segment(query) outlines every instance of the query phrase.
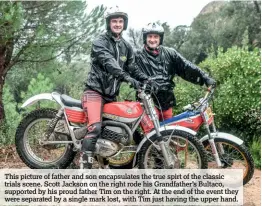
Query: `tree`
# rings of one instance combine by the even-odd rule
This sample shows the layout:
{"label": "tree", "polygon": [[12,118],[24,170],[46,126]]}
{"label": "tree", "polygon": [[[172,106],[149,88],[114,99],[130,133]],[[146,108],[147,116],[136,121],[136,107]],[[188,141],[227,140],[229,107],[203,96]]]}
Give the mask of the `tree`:
{"label": "tree", "polygon": [[[26,92],[21,92],[21,96],[24,102],[29,98],[33,96],[38,94],[43,93],[53,92],[54,86],[54,85],[50,79],[45,77],[45,76],[40,73],[39,72],[36,78],[32,78],[29,84]],[[48,105],[53,105],[52,102],[48,101],[48,102],[44,104],[46,104],[48,108],[53,107]]]}
{"label": "tree", "polygon": [[143,45],[142,38],[143,40],[142,33],[141,31],[138,31],[133,28],[129,28],[127,35],[128,35],[129,39],[129,41],[135,50],[141,49]]}
{"label": "tree", "polygon": [[173,30],[168,32],[168,29],[165,29],[165,33],[164,44],[165,45],[169,47],[172,47],[179,51],[181,47],[188,39],[188,34],[191,28],[185,25],[180,25],[176,27]]}
{"label": "tree", "polygon": [[206,8],[205,12],[202,12],[196,17],[191,25],[191,28],[188,34],[187,40],[181,47],[180,49],[184,56],[195,63],[199,63],[205,59],[208,55],[209,51],[212,48],[215,52],[216,56],[218,47],[222,47],[225,51],[233,46],[242,46],[243,42],[248,45],[251,50],[255,47],[261,47],[261,25],[261,16],[260,5],[258,2],[244,1],[231,1],[229,2],[220,2],[214,6],[213,3],[209,3],[215,7],[209,8],[211,9]]}
{"label": "tree", "polygon": [[90,12],[90,14],[85,14],[86,3],[82,1],[63,2],[59,1],[53,2],[49,1],[45,2],[39,1],[26,1],[24,2],[0,2],[0,15],[2,16],[0,22],[0,121],[4,119],[4,108],[2,98],[5,79],[8,72],[14,65],[20,65],[25,63],[44,62],[54,59],[70,62],[72,58],[80,53],[88,53],[90,45],[90,40],[102,30],[103,22],[103,14],[106,9],[102,6],[97,7]]}

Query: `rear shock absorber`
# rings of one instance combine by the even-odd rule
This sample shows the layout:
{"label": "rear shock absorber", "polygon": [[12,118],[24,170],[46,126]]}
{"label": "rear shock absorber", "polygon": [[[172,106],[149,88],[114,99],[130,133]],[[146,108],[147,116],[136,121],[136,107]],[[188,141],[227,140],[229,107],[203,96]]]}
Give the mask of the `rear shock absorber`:
{"label": "rear shock absorber", "polygon": [[61,118],[64,112],[63,108],[62,110],[61,108],[56,115],[54,119],[50,120],[52,121],[47,125],[47,130],[45,134],[45,138],[44,139],[45,141],[49,139],[50,136],[53,132],[57,123]]}

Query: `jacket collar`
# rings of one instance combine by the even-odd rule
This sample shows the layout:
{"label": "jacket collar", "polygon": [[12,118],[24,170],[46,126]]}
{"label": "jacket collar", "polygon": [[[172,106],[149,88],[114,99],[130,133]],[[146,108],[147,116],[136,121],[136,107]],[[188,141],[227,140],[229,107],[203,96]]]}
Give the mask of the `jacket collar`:
{"label": "jacket collar", "polygon": [[143,47],[144,52],[147,52],[145,53],[152,55],[150,56],[156,57],[160,55],[161,48],[160,47],[160,46],[154,49],[149,48],[147,45],[144,45],[144,49]]}
{"label": "jacket collar", "polygon": [[122,32],[119,37],[120,38],[116,38],[116,36],[114,35],[115,34],[110,31],[108,31],[107,30],[106,35],[115,42],[120,42],[122,39]]}

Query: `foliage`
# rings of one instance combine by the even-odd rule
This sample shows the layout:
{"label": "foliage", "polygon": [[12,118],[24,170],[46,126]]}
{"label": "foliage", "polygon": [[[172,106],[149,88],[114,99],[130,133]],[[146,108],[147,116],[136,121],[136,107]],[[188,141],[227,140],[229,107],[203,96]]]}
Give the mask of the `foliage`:
{"label": "foliage", "polygon": [[178,26],[172,30],[169,27],[166,31],[164,42],[166,46],[173,47],[183,54],[186,58],[195,63],[198,64],[207,57],[211,48],[216,52],[219,46],[225,51],[233,46],[248,46],[251,51],[255,47],[261,47],[261,33],[260,29],[261,19],[261,13],[259,4],[257,2],[245,1],[216,1],[209,4],[207,11],[203,11],[195,18],[190,27],[182,26]]}
{"label": "foliage", "polygon": [[175,95],[176,99],[176,105],[174,108],[174,114],[178,114],[182,112],[182,108],[188,104],[196,101],[203,96],[203,91],[204,89],[199,86],[186,81],[180,78],[175,78],[176,86],[174,90]]}
{"label": "foliage", "polygon": [[254,140],[251,145],[250,148],[250,152],[251,152],[254,159],[255,167],[257,168],[261,168],[261,143],[260,139],[258,140]]}
{"label": "foliage", "polygon": [[228,130],[232,130],[233,127],[243,139],[248,142],[252,142],[253,136],[260,137],[261,124],[260,103],[260,67],[261,63],[260,58],[260,50],[256,49],[253,51],[249,51],[244,48],[233,47],[224,53],[219,48],[217,58],[210,57],[200,64],[201,68],[209,67],[213,77],[217,80],[219,85],[217,89],[215,103],[215,107],[217,114],[216,119],[220,127],[226,128]]}
{"label": "foliage", "polygon": [[143,46],[143,41],[142,32],[140,31],[138,31],[133,28],[129,28],[128,31],[127,36],[129,37],[127,38],[134,49],[134,50],[138,50],[142,48]]}
{"label": "foliage", "polygon": [[[260,66],[261,68],[260,49],[255,49],[249,52],[247,48],[232,47],[225,53],[222,48],[219,48],[217,52],[217,58],[214,52],[209,54],[209,57],[199,65],[202,70],[206,70],[218,83],[214,99],[211,105],[215,114],[215,121],[219,131],[222,131],[234,134],[244,140],[245,144],[249,145],[250,150],[255,160],[257,167],[260,167],[260,161],[261,157],[260,150],[261,123],[260,92]],[[174,114],[178,114],[182,112],[182,107],[199,99],[204,96],[204,90],[200,87],[187,82],[179,78],[175,78],[176,86],[174,90],[175,96],[176,94],[177,105],[174,109]]]}
{"label": "foliage", "polygon": [[[36,78],[32,78],[29,85],[28,86],[27,92],[22,92],[21,95],[22,98],[22,102],[24,102],[31,97],[38,94],[45,93],[49,93],[53,92],[54,86],[54,85],[48,77],[47,78],[43,75],[40,73],[39,73]],[[49,101],[43,101],[43,103],[41,102],[39,102],[28,110],[27,108],[26,111],[31,111],[37,108],[42,107],[54,108],[56,105],[56,104]]]}
{"label": "foliage", "polygon": [[6,117],[4,124],[0,125],[0,145],[3,144],[8,144],[13,143],[14,139],[15,133],[17,126],[21,119],[21,117],[16,111],[17,104],[14,99],[9,87],[7,85],[4,89],[4,94],[3,99],[5,103]]}
{"label": "foliage", "polygon": [[54,2],[23,2],[22,5],[23,10],[22,27],[22,31],[16,31],[19,36],[17,45],[19,45],[17,52],[17,54],[21,53],[20,56],[16,57],[18,62],[39,62],[58,57],[70,62],[72,57],[80,53],[86,52],[91,47],[88,43],[96,34],[102,30],[104,7],[97,7],[88,14],[85,14],[85,3],[82,1],[76,1],[62,2],[56,1]]}
{"label": "foliage", "polygon": [[[57,60],[57,62],[65,62],[68,64],[78,56],[87,59],[90,49],[92,39],[103,30],[104,21],[103,16],[105,9],[102,5],[95,8],[89,13],[85,13],[86,9],[85,1],[49,1],[45,2],[39,1],[25,1],[23,2],[0,2],[0,14],[4,14],[4,18],[0,20],[0,81],[0,122],[4,117],[4,110],[2,104],[2,92],[7,74],[15,65],[20,69],[31,68],[40,67],[40,63],[44,63],[51,60]],[[27,85],[23,84],[18,90],[24,90]],[[19,92],[16,92],[16,97],[19,101]]]}
{"label": "foliage", "polygon": [[120,89],[120,93],[117,99],[119,101],[129,100],[136,101],[136,91],[132,88],[126,83],[122,83]]}

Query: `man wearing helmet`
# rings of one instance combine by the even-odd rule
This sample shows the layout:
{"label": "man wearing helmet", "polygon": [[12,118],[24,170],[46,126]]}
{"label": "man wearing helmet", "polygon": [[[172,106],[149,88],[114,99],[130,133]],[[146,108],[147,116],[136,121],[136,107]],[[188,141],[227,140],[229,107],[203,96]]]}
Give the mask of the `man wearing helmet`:
{"label": "man wearing helmet", "polygon": [[121,82],[124,81],[131,84],[135,88],[139,88],[139,82],[130,76],[131,75],[141,81],[148,79],[143,73],[134,66],[134,57],[132,48],[122,37],[122,31],[127,29],[128,21],[128,15],[117,8],[110,8],[105,15],[106,27],[107,32],[98,36],[93,42],[91,53],[91,69],[85,84],[86,88],[82,97],[82,105],[88,119],[88,131],[83,140],[81,152],[80,164],[83,164],[83,168],[92,168],[93,154],[97,139],[101,132],[101,126],[103,105],[107,102],[111,102],[114,101],[119,92]]}
{"label": "man wearing helmet", "polygon": [[164,30],[162,26],[156,23],[149,23],[142,31],[143,35],[143,39],[144,47],[142,51],[138,51],[135,55],[135,59],[136,63],[141,70],[154,81],[155,85],[159,88],[156,94],[158,101],[153,97],[157,108],[158,115],[160,107],[163,112],[163,118],[167,119],[172,117],[172,107],[176,104],[175,97],[173,91],[175,84],[173,81],[173,77],[177,75],[190,82],[201,85],[206,84],[207,86],[211,85],[215,85],[215,81],[202,71],[198,67],[187,60],[178,53],[175,49],[169,48],[162,46],[164,35]]}

